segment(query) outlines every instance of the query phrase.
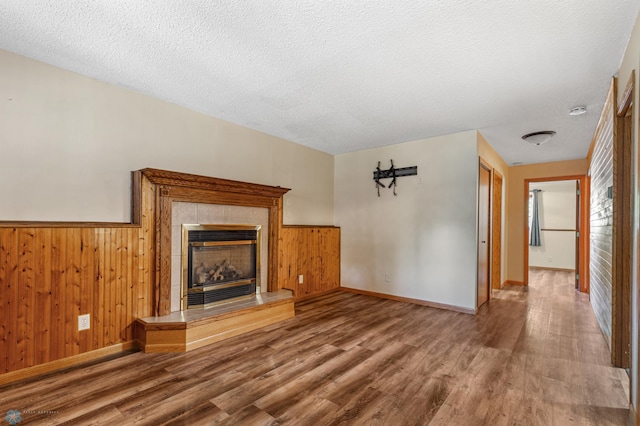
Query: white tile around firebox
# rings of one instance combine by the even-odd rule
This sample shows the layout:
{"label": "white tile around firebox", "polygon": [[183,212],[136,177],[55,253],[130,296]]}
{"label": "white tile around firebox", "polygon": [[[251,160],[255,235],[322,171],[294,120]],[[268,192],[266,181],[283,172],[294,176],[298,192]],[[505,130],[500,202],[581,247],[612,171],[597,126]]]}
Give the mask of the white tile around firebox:
{"label": "white tile around firebox", "polygon": [[172,238],[171,236],[172,246],[171,252],[173,256],[174,255],[181,254],[182,248],[182,225],[175,226],[175,224],[172,228]]}
{"label": "white tile around firebox", "polygon": [[241,206],[224,205],[224,223],[251,224],[252,213],[253,208],[249,208]]}
{"label": "white tile around firebox", "polygon": [[206,204],[201,203],[195,204],[197,207],[197,223],[202,224],[213,224],[222,223],[224,216],[224,206],[216,204]]}
{"label": "white tile around firebox", "polygon": [[251,223],[257,224],[261,224],[264,228],[268,228],[269,210],[265,208],[254,208],[251,212],[251,219],[252,217]]}
{"label": "white tile around firebox", "polygon": [[173,202],[172,207],[172,263],[171,267],[172,311],[175,305],[179,309],[181,269],[180,258],[181,254],[182,224],[242,224],[261,225],[262,232],[260,288],[261,292],[267,293],[268,287],[268,246],[269,208],[238,206],[198,203],[191,203]]}
{"label": "white tile around firebox", "polygon": [[197,223],[197,206],[193,203],[174,202],[172,205],[172,225],[179,224],[193,224]]}
{"label": "white tile around firebox", "polygon": [[180,287],[175,288],[177,287],[172,286],[171,289],[171,312],[181,311],[180,301],[181,295],[180,291]]}
{"label": "white tile around firebox", "polygon": [[[181,280],[181,254],[171,256],[171,281],[172,297],[171,304],[177,303],[179,307]],[[177,289],[177,302],[174,302],[174,290]]]}

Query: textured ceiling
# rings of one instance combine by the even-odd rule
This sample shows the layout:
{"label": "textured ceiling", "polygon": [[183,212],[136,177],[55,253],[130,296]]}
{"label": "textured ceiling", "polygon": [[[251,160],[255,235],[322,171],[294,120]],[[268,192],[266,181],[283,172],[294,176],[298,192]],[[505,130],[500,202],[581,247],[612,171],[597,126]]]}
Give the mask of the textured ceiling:
{"label": "textured ceiling", "polygon": [[[6,0],[0,1],[0,48],[274,135],[330,153],[341,153],[478,128],[507,162],[533,163],[585,157],[610,83],[618,68],[640,7],[638,0],[585,0],[494,1],[447,0],[414,1],[322,0],[246,2],[234,0],[210,1]],[[520,135],[539,130],[554,130],[558,133],[548,144],[537,147],[522,142]],[[567,112],[574,105],[587,105],[590,111],[584,116],[570,117]]]}

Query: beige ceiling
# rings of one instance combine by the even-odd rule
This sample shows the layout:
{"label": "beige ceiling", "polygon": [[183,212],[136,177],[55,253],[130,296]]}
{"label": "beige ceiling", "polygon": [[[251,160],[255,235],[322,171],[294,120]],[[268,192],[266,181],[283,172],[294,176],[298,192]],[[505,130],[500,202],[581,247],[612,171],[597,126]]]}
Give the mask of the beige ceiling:
{"label": "beige ceiling", "polygon": [[[532,163],[585,157],[611,80],[619,66],[640,7],[638,0],[563,0],[518,1],[510,0],[353,1],[321,0],[245,2],[234,1],[4,0],[0,3],[0,48],[252,128],[324,151],[336,154],[478,128],[508,163]],[[539,130],[554,130],[558,133],[548,144],[537,147],[522,142],[520,135]],[[586,104],[589,113],[579,117],[568,116],[570,107]]]}

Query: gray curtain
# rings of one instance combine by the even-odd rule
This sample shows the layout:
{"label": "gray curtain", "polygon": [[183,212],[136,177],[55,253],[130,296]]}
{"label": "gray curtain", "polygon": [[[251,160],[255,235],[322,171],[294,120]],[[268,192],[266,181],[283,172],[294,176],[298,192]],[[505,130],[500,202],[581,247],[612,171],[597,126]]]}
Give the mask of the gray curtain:
{"label": "gray curtain", "polygon": [[532,246],[541,246],[540,228],[539,215],[539,204],[538,197],[541,190],[537,189],[530,191],[533,193],[532,208],[529,245]]}

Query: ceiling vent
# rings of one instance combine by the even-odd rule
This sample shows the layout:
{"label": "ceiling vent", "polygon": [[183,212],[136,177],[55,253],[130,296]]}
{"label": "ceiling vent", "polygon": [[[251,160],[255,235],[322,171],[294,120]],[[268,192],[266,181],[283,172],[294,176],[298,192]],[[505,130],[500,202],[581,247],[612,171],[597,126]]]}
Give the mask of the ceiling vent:
{"label": "ceiling vent", "polygon": [[522,139],[531,144],[538,146],[544,144],[550,140],[556,133],[555,131],[540,131],[531,133],[522,136]]}

